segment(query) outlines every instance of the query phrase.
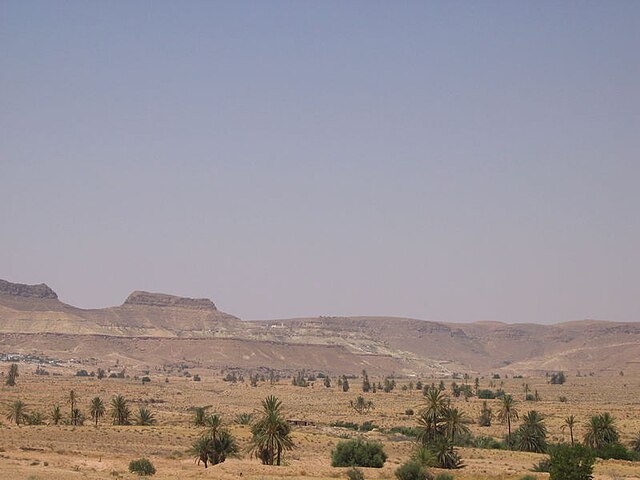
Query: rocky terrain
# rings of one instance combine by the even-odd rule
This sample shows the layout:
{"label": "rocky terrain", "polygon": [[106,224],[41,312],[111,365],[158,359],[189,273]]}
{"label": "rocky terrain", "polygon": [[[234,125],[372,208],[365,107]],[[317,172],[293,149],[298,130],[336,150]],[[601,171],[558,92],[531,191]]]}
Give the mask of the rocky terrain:
{"label": "rocky terrain", "polygon": [[61,302],[54,291],[45,284],[26,285],[0,280],[0,353],[44,354],[55,358],[116,359],[122,364],[153,365],[190,361],[212,368],[245,368],[270,367],[284,370],[309,369],[340,373],[355,373],[365,368],[375,373],[420,374],[450,374],[454,372],[497,372],[544,374],[548,371],[640,371],[640,324],[593,321],[580,321],[549,325],[484,322],[456,324],[401,318],[379,317],[322,317],[248,322],[218,310],[213,301],[140,291],[133,292],[122,305],[101,309],[81,309]]}

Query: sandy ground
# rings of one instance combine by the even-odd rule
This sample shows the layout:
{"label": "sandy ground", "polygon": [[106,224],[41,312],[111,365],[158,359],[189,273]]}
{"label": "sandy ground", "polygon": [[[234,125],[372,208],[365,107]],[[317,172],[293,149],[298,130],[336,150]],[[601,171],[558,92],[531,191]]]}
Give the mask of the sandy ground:
{"label": "sandy ground", "polygon": [[[62,375],[36,376],[34,365],[22,365],[17,387],[0,386],[0,479],[76,479],[137,478],[126,471],[130,460],[146,455],[155,464],[158,479],[241,478],[260,480],[281,478],[300,479],[304,478],[325,479],[346,478],[345,469],[330,467],[330,453],[338,441],[358,434],[349,430],[329,426],[335,421],[372,422],[384,429],[396,426],[415,426],[415,417],[404,415],[407,409],[419,410],[423,397],[419,391],[403,391],[400,387],[410,380],[399,380],[397,389],[390,393],[366,394],[375,403],[375,409],[362,416],[350,409],[349,402],[360,393],[360,380],[351,380],[351,391],[345,393],[335,385],[327,389],[319,382],[308,388],[293,387],[287,378],[275,385],[261,383],[254,388],[245,383],[222,382],[220,372],[200,371],[201,383],[175,375],[151,374],[151,383],[144,385],[133,379],[103,379],[74,377],[68,368],[50,369]],[[207,469],[197,465],[186,452],[201,430],[190,425],[190,406],[210,406],[209,411],[220,413],[244,447],[249,443],[249,427],[233,423],[236,414],[255,411],[263,398],[273,393],[283,400],[288,418],[311,420],[315,425],[293,429],[297,448],[286,456],[286,465],[281,467],[262,466],[257,460],[247,455]],[[538,402],[519,402],[520,414],[532,409],[540,410],[546,417],[551,441],[568,440],[568,434],[560,430],[564,418],[572,413],[580,420],[575,437],[582,438],[584,422],[591,414],[608,411],[615,415],[624,443],[640,430],[640,377],[617,376],[570,377],[565,385],[549,385],[544,378],[508,379],[503,382],[505,390],[521,401],[524,397],[523,382],[528,383],[532,391],[537,390],[543,399]],[[154,413],[159,423],[153,427],[111,426],[106,416],[96,429],[89,420],[84,426],[14,426],[5,417],[7,404],[19,398],[26,403],[29,411],[48,412],[53,404],[59,403],[66,415],[68,393],[72,389],[76,392],[81,410],[87,415],[91,397],[101,396],[107,405],[113,395],[122,394],[130,401],[132,412],[145,403]],[[464,469],[452,471],[456,479],[517,479],[530,472],[531,466],[545,456],[518,452],[461,448],[460,453],[466,465]],[[364,469],[367,479],[393,479],[395,469],[411,455],[413,444],[408,438],[375,430],[363,435],[383,442],[389,458],[383,469]],[[599,461],[596,467],[596,479],[640,479],[640,465],[622,461]],[[470,425],[473,434],[503,438],[507,429],[495,421],[489,428]],[[483,401],[474,398],[467,402],[457,399],[453,402],[475,421]],[[481,388],[487,388],[489,379],[481,379]],[[489,401],[495,412],[499,401]],[[9,364],[1,364],[0,368],[6,372]],[[566,402],[559,402],[560,395],[568,398]],[[537,474],[538,478],[547,478],[547,474]],[[421,379],[426,383],[439,380]]]}

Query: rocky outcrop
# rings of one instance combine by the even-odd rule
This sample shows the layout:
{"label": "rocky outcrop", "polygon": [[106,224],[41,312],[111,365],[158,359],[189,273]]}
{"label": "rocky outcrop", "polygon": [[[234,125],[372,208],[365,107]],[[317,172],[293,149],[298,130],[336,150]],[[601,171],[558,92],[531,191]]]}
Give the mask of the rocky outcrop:
{"label": "rocky outcrop", "polygon": [[49,287],[43,283],[35,285],[31,285],[8,282],[0,279],[0,294],[3,294],[21,297],[25,297],[49,299],[57,299],[58,297],[56,293]]}
{"label": "rocky outcrop", "polygon": [[135,291],[129,295],[124,304],[126,306],[141,306],[164,307],[186,308],[204,310],[217,310],[215,305],[210,299],[202,298],[192,298],[175,296],[166,294],[145,292],[146,291]]}

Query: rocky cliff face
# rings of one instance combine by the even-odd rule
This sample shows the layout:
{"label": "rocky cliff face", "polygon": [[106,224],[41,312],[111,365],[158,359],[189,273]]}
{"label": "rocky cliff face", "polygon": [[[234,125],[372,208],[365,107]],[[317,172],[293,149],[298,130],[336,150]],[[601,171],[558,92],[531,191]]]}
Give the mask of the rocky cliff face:
{"label": "rocky cliff face", "polygon": [[0,294],[3,294],[21,297],[25,297],[49,299],[57,299],[58,297],[54,291],[44,283],[35,285],[31,285],[8,282],[0,279]]}
{"label": "rocky cliff face", "polygon": [[129,295],[124,304],[126,306],[142,306],[165,307],[185,308],[203,310],[217,310],[216,306],[210,299],[202,298],[194,298],[182,297],[164,294],[141,291],[135,291]]}

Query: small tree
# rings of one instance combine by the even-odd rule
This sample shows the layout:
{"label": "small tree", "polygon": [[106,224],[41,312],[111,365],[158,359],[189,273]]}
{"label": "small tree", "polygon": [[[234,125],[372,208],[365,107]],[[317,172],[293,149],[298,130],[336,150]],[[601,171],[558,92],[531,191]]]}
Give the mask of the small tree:
{"label": "small tree", "polygon": [[493,417],[492,409],[488,405],[487,400],[483,401],[483,402],[480,416],[478,422],[481,427],[487,427],[491,426],[491,422]]}
{"label": "small tree", "polygon": [[547,430],[542,417],[537,411],[531,411],[523,416],[523,422],[515,433],[515,445],[518,450],[530,452],[541,453],[546,451],[547,445],[546,438]]}
{"label": "small tree", "polygon": [[349,384],[348,380],[345,375],[343,375],[342,380],[342,388],[343,392],[348,392],[350,387]]}
{"label": "small tree", "polygon": [[127,400],[122,395],[118,395],[113,397],[111,403],[111,415],[114,425],[129,425],[130,423],[131,412],[130,411]]}
{"label": "small tree", "polygon": [[149,408],[144,406],[140,406],[137,414],[135,418],[135,424],[139,426],[150,426],[156,424],[156,420],[154,415]]}
{"label": "small tree", "polygon": [[27,416],[26,404],[20,400],[15,400],[13,403],[9,404],[7,413],[6,417],[9,421],[13,421],[18,426],[23,423]]}
{"label": "small tree", "polygon": [[591,450],[581,445],[576,445],[572,446],[563,444],[555,447],[551,450],[549,471],[550,475],[550,480],[591,480],[595,461],[595,456]]}
{"label": "small tree", "polygon": [[602,414],[592,416],[586,426],[586,432],[584,438],[584,444],[593,449],[599,449],[618,442],[619,438],[619,434],[615,425],[615,418],[607,412]]}
{"label": "small tree", "polygon": [[565,431],[565,429],[569,429],[571,444],[572,446],[575,445],[573,430],[577,422],[575,417],[574,415],[570,415],[564,419],[564,423],[561,428],[562,431]]}
{"label": "small tree", "polygon": [[7,386],[15,386],[16,384],[16,379],[18,378],[19,374],[18,370],[18,366],[16,363],[12,363],[10,366],[7,377],[6,382],[5,382]]}
{"label": "small tree", "polygon": [[368,401],[362,396],[358,396],[355,401],[351,399],[350,404],[351,408],[355,410],[357,413],[362,414],[368,413],[372,409],[375,407],[372,401]]}
{"label": "small tree", "polygon": [[501,409],[498,415],[498,419],[504,424],[506,423],[508,427],[508,431],[507,442],[510,449],[512,445],[511,430],[511,424],[513,420],[517,420],[519,416],[515,400],[509,395],[505,395],[502,399]]}
{"label": "small tree", "polygon": [[208,407],[193,407],[194,416],[192,422],[196,427],[200,427],[205,425],[206,411]]}
{"label": "small tree", "polygon": [[94,397],[91,402],[90,407],[90,414],[95,423],[97,428],[99,419],[103,417],[105,413],[105,408],[103,400],[99,397]]}
{"label": "small tree", "polygon": [[62,419],[62,413],[60,405],[56,404],[52,408],[49,414],[49,417],[52,425],[59,425]]}

